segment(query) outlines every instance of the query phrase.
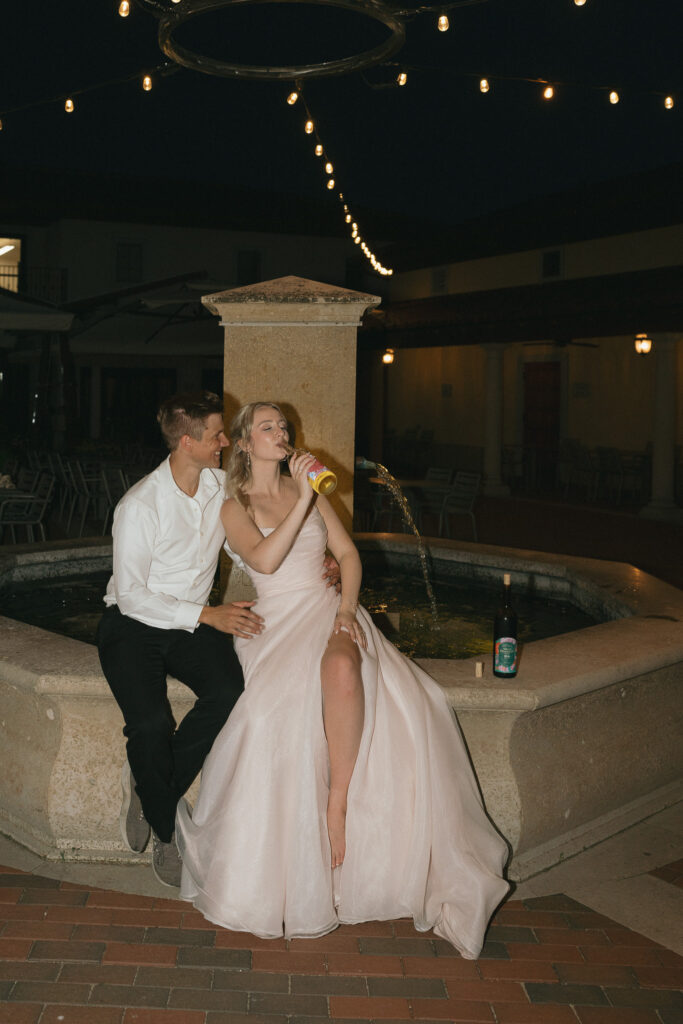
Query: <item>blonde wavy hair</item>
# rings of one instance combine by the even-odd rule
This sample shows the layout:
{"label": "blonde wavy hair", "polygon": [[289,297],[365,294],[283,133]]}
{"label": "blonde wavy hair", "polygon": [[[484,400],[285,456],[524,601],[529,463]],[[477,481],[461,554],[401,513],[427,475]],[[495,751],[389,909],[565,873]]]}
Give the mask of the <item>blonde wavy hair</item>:
{"label": "blonde wavy hair", "polygon": [[229,433],[231,443],[226,470],[226,492],[229,497],[236,498],[244,507],[248,506],[248,498],[244,491],[251,481],[251,473],[250,462],[246,448],[250,440],[252,433],[255,413],[261,408],[272,408],[281,416],[286,419],[282,410],[275,402],[267,401],[257,401],[245,405],[239,409],[230,424]]}

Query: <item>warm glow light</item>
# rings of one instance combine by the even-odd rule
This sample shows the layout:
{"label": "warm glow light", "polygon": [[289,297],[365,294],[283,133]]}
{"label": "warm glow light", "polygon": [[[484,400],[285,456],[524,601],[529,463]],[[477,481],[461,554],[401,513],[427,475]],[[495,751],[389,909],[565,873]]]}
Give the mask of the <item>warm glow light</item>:
{"label": "warm glow light", "polygon": [[297,102],[298,98],[298,94],[295,90],[289,94],[287,98],[287,102],[289,105],[293,105]]}
{"label": "warm glow light", "polygon": [[447,14],[443,14],[439,16],[437,24],[438,29],[440,32],[444,32],[448,31],[449,27],[449,20]]}
{"label": "warm glow light", "polygon": [[407,74],[404,72],[400,72],[397,77],[396,81],[399,86],[404,86],[407,81]]}
{"label": "warm glow light", "polygon": [[585,5],[586,1],[587,0],[574,0],[574,4],[578,7],[581,7]]}
{"label": "warm glow light", "polygon": [[394,361],[394,348],[387,348],[382,356],[382,362],[385,364],[392,364]]}
{"label": "warm glow light", "polygon": [[152,79],[150,75],[145,75],[142,83],[142,87],[144,91],[150,91],[152,88]]}
{"label": "warm glow light", "polygon": [[10,251],[14,250],[15,246],[10,244],[0,247],[0,256],[4,255]]}
{"label": "warm glow light", "polygon": [[665,108],[671,110],[674,106],[674,101],[673,97],[669,95],[665,98],[664,103]]}
{"label": "warm glow light", "polygon": [[129,0],[121,0],[118,10],[118,14],[123,18],[127,17],[130,12],[130,7]]}
{"label": "warm glow light", "polygon": [[616,105],[620,99],[619,94],[616,90],[612,90],[609,95],[609,100],[611,104]]}
{"label": "warm glow light", "polygon": [[310,119],[306,121],[304,128],[306,134],[311,134],[314,130],[314,122]]}
{"label": "warm glow light", "polygon": [[323,147],[321,144],[317,144],[315,148],[315,155],[319,157],[323,155]]}
{"label": "warm glow light", "polygon": [[483,93],[488,93],[490,89],[489,81],[485,78],[481,78],[479,85],[480,91]]}
{"label": "warm glow light", "polygon": [[333,170],[333,166],[331,162],[328,161],[325,166],[325,170],[327,174],[332,174]]}
{"label": "warm glow light", "polygon": [[348,212],[345,216],[345,219],[346,223],[351,223],[352,218],[350,214]]}
{"label": "warm glow light", "polygon": [[71,98],[67,98],[65,102],[65,111],[69,113],[74,112],[74,103]]}
{"label": "warm glow light", "polygon": [[547,100],[552,99],[554,95],[554,88],[551,86],[545,86],[543,93],[543,97]]}
{"label": "warm glow light", "polygon": [[361,238],[358,234],[354,239],[354,243],[356,244],[360,244],[361,240]]}
{"label": "warm glow light", "polygon": [[636,352],[639,354],[647,354],[651,351],[652,345],[652,341],[645,333],[636,335],[635,341],[634,343]]}
{"label": "warm glow light", "polygon": [[358,224],[355,222],[353,222],[352,225],[353,230],[356,231],[358,230]]}
{"label": "warm glow light", "polygon": [[335,182],[333,178],[330,178],[327,182],[327,188],[330,190],[334,188]]}

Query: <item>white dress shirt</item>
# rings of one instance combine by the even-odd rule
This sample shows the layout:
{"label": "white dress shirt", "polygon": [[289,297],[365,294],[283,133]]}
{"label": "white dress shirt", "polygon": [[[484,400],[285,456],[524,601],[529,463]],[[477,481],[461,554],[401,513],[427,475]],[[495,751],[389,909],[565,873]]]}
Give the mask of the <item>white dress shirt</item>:
{"label": "white dress shirt", "polygon": [[168,458],[151,473],[134,485],[117,504],[113,519],[113,574],[108,584],[104,600],[107,606],[116,604],[123,614],[153,627],[194,631],[211,590],[220,549],[226,539],[219,514],[225,499],[224,470],[202,469],[197,492],[192,498],[176,485]]}

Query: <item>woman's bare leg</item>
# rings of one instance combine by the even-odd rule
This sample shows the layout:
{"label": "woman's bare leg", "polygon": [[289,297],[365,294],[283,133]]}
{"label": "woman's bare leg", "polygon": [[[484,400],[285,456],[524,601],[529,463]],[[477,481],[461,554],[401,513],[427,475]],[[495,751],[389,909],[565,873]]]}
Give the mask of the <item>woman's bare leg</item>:
{"label": "woman's bare leg", "polygon": [[327,813],[328,830],[330,842],[332,868],[337,867],[343,862],[345,853],[345,826],[348,788],[357,757],[364,722],[364,694],[360,669],[361,659],[357,645],[343,632],[331,637],[321,663],[321,678],[323,698],[323,718],[330,759],[330,786]]}

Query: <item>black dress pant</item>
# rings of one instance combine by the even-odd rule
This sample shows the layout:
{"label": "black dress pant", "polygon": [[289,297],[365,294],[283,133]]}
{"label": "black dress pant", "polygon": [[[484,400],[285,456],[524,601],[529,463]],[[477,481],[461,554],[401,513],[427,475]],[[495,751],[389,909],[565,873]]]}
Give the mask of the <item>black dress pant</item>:
{"label": "black dress pant", "polygon": [[[102,669],[124,718],[127,755],[146,818],[161,841],[169,842],[174,830],[177,803],[196,777],[212,745],[243,689],[243,675],[230,636],[202,623],[193,631],[152,627],[122,614],[116,605],[105,610],[98,629],[97,640]],[[167,697],[167,674],[177,678],[193,691],[198,700],[177,727]]]}

